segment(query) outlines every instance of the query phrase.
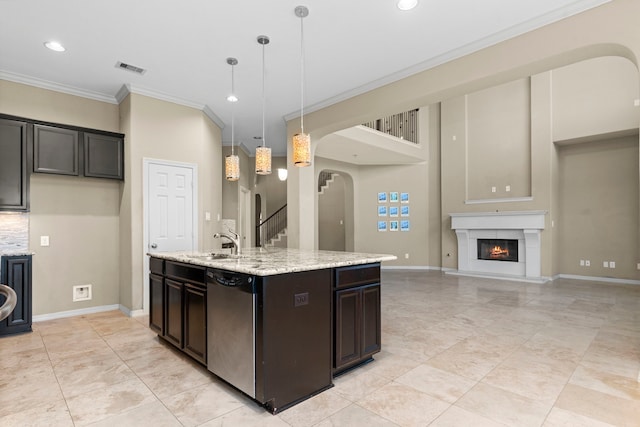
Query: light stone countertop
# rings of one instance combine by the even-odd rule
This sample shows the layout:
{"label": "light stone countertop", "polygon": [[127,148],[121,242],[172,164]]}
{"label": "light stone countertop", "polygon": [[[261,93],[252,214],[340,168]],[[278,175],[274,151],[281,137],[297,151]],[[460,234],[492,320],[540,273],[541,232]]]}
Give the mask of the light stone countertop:
{"label": "light stone countertop", "polygon": [[35,255],[35,252],[25,248],[21,248],[23,249],[4,249],[0,250],[0,256],[20,256],[31,255]]}
{"label": "light stone countertop", "polygon": [[242,249],[239,255],[232,255],[228,258],[208,260],[202,257],[212,252],[192,252],[188,251],[172,252],[161,252],[149,253],[148,255],[158,258],[207,267],[260,276],[268,276],[295,272],[315,270],[353,265],[359,265],[394,260],[398,258],[393,255],[330,251],[321,251],[294,249],[270,248],[248,248]]}

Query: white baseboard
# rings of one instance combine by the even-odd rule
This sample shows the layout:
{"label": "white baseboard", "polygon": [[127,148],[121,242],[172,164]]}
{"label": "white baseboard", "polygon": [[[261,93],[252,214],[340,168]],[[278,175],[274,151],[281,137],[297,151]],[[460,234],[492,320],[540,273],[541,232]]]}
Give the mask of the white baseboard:
{"label": "white baseboard", "polygon": [[529,283],[542,284],[546,283],[552,280],[552,278],[543,276],[534,278],[530,278],[521,276],[503,275],[489,273],[479,272],[461,272],[457,270],[450,270],[445,272],[446,274],[450,275],[468,277],[473,277],[491,279],[514,281]]}
{"label": "white baseboard", "polygon": [[607,277],[589,276],[576,275],[566,274],[560,274],[553,276],[553,280],[561,278],[590,281],[595,281],[620,284],[640,285],[640,280],[626,279],[620,279]]}
{"label": "white baseboard", "polygon": [[45,314],[41,315],[35,315],[32,317],[32,321],[35,322],[51,320],[82,315],[91,314],[108,311],[117,310],[122,310],[123,306],[116,304],[112,304],[114,305],[109,305],[92,307],[81,309],[71,310],[52,313]]}
{"label": "white baseboard", "polygon": [[439,267],[423,266],[388,266],[384,265],[386,266],[381,266],[381,270],[423,270],[421,271],[430,270],[436,270],[438,271],[443,270]]}

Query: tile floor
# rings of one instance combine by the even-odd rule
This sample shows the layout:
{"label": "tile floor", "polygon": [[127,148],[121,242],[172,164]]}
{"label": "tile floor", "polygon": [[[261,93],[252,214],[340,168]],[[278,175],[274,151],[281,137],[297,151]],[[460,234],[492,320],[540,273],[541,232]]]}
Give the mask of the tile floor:
{"label": "tile floor", "polygon": [[335,387],[274,417],[163,342],[146,327],[146,318],[129,318],[116,311],[36,323],[32,333],[0,338],[0,426],[17,426],[337,426],[640,426],[640,287],[560,279],[545,285],[450,276],[438,272],[384,271],[383,276],[383,349],[374,362],[335,380]]}

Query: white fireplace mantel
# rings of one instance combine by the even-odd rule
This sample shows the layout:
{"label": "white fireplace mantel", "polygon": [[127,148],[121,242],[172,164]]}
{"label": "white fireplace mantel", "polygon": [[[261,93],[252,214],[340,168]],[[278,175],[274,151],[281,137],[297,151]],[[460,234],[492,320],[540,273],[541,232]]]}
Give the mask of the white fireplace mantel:
{"label": "white fireplace mantel", "polygon": [[[458,272],[471,275],[475,274],[509,278],[518,277],[535,281],[545,281],[541,276],[541,232],[545,227],[545,216],[548,211],[495,211],[497,212],[461,213],[451,213],[452,228],[456,233],[458,244]],[[519,262],[509,262],[486,260],[479,260],[477,256],[477,239],[495,238],[518,239]]]}

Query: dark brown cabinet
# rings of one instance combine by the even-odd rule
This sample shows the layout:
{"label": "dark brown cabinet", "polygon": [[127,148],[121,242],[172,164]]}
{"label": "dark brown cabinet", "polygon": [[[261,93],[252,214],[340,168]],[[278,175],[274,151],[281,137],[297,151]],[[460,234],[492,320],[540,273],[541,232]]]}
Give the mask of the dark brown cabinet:
{"label": "dark brown cabinet", "polygon": [[348,267],[335,269],[334,285],[335,289],[334,304],[334,375],[372,359],[372,355],[380,351],[381,347],[380,279],[379,264]]}
{"label": "dark brown cabinet", "polygon": [[28,133],[30,129],[26,122],[4,119],[0,119],[0,211],[29,211],[29,177],[30,165],[28,151]]}
{"label": "dark brown cabinet", "polygon": [[78,176],[80,168],[79,155],[79,132],[75,130],[39,124],[34,124],[34,133],[33,171],[37,173],[45,173]]}
{"label": "dark brown cabinet", "polygon": [[183,340],[185,352],[203,364],[207,363],[206,354],[207,356],[207,319],[206,306],[207,295],[205,286],[200,286],[187,283],[184,286],[184,335]]}
{"label": "dark brown cabinet", "polygon": [[207,297],[205,281],[205,268],[151,257],[150,262],[150,311],[149,326],[160,336],[203,364],[207,364]]}
{"label": "dark brown cabinet", "polygon": [[[23,256],[4,256],[0,258],[2,274],[0,278],[0,282],[10,287],[15,291],[17,298],[17,303],[12,313],[4,320],[0,322],[0,335],[7,335],[17,333],[32,331],[32,296],[31,273],[31,255]],[[4,297],[0,295],[0,305],[5,303]]]}
{"label": "dark brown cabinet", "polygon": [[149,327],[154,331],[160,335],[164,335],[164,261],[156,258],[151,258],[149,264],[150,268],[149,283],[149,296],[150,300],[149,319]]}
{"label": "dark brown cabinet", "polygon": [[164,338],[179,348],[183,348],[183,310],[184,306],[183,301],[183,283],[171,279],[165,278],[165,331]]}
{"label": "dark brown cabinet", "polygon": [[120,180],[124,179],[124,141],[122,137],[84,132],[84,176],[90,177],[116,179]]}

